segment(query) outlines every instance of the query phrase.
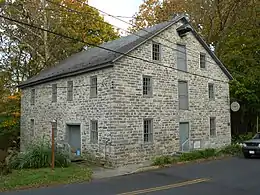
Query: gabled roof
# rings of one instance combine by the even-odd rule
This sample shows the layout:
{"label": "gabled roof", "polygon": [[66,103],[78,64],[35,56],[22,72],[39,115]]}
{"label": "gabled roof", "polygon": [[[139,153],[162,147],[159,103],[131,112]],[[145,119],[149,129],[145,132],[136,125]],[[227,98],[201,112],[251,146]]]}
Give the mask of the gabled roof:
{"label": "gabled roof", "polygon": [[[148,28],[139,31],[133,34],[111,41],[105,43],[99,46],[109,49],[110,51],[98,47],[90,48],[75,54],[62,61],[55,66],[42,71],[37,75],[20,84],[18,87],[23,88],[51,81],[70,76],[77,75],[82,73],[104,68],[113,66],[113,63],[139,46],[148,40],[152,38],[179,21],[182,20],[188,23],[188,22],[184,15],[178,15],[180,16],[175,16],[172,20],[164,22]],[[216,56],[210,49],[196,31],[192,31],[195,36],[198,40],[204,47],[220,67],[230,80],[232,77],[225,67]],[[119,53],[112,52],[114,51],[119,52]]]}

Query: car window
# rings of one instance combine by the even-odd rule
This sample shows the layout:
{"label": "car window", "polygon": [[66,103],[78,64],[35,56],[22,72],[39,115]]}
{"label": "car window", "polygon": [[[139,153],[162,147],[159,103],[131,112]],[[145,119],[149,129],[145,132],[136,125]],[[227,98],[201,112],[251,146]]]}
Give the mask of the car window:
{"label": "car window", "polygon": [[258,133],[252,138],[255,139],[260,139],[260,133]]}

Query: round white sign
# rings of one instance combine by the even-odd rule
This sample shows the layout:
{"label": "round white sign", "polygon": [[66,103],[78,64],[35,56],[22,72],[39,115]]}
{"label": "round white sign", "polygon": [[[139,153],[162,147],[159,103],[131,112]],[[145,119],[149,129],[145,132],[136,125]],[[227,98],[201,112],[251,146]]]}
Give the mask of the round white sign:
{"label": "round white sign", "polygon": [[231,110],[234,112],[237,112],[240,108],[240,104],[237,102],[232,102],[231,106]]}

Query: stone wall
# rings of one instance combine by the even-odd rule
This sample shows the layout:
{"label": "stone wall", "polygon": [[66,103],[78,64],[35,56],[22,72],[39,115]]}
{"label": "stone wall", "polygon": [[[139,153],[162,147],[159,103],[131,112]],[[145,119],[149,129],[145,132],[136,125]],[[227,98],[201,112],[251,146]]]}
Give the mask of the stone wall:
{"label": "stone wall", "polygon": [[[141,60],[125,57],[115,63],[115,74],[114,79],[115,85],[113,101],[113,125],[112,132],[114,150],[116,159],[114,161],[119,164],[138,163],[150,159],[154,156],[165,154],[170,154],[179,150],[180,146],[179,139],[179,122],[189,122],[190,128],[190,148],[193,148],[193,141],[199,141],[201,148],[212,147],[219,147],[231,142],[230,118],[229,91],[228,79],[219,67],[191,33],[187,36],[181,39],[176,32],[176,27],[181,26],[181,22],[171,27],[130,53],[130,55],[150,60],[152,55],[152,41],[162,43],[162,56],[161,65],[145,62]],[[176,71],[176,50],[171,48],[177,48],[176,43],[186,43],[188,71],[194,74]],[[179,110],[178,105],[178,80],[184,80],[188,81],[189,93],[189,110]],[[153,143],[144,143],[143,138],[143,118],[149,118],[153,119]],[[142,75],[151,76],[153,81],[153,96],[149,98],[142,96]],[[210,137],[210,129],[209,124],[210,117],[216,117],[217,135],[214,137]],[[215,101],[209,101],[208,94],[208,83],[212,81],[215,85]],[[202,70],[199,63],[200,52],[206,53],[206,69]],[[163,67],[168,66],[168,68]]]}
{"label": "stone wall", "polygon": [[[36,86],[36,102],[34,106],[30,106],[30,93],[31,87],[22,90],[22,110],[21,125],[22,145],[31,140],[29,124],[31,118],[35,119],[35,137],[41,138],[45,135],[49,138],[51,130],[51,121],[56,118],[58,122],[58,140],[64,140],[66,127],[67,124],[81,124],[82,150],[92,152],[100,156],[106,156],[116,165],[139,163],[151,159],[151,157],[179,151],[179,122],[190,122],[190,148],[193,148],[193,141],[200,141],[201,148],[222,146],[231,142],[229,94],[228,79],[212,58],[207,54],[206,70],[200,70],[199,57],[200,52],[207,53],[191,33],[181,39],[176,32],[176,27],[181,26],[180,22],[158,35],[153,40],[162,43],[162,60],[159,65],[128,57],[124,57],[116,61],[113,68],[101,70]],[[176,71],[176,50],[171,48],[177,48],[176,43],[185,43],[187,48],[188,71],[194,74]],[[189,110],[180,111],[178,107],[178,80],[188,80],[189,92]],[[130,53],[130,55],[150,60],[152,55],[152,39]],[[143,143],[143,118],[153,118],[153,143]],[[152,76],[153,84],[153,96],[148,98],[142,96],[142,75]],[[90,120],[98,120],[99,144],[90,144]],[[89,99],[89,84],[91,75],[98,75],[98,98]],[[66,84],[69,79],[74,80],[74,101],[66,102],[67,92]],[[209,136],[209,116],[216,117],[217,127],[217,134],[214,138]],[[216,91],[216,101],[209,101],[208,94],[208,82],[214,82]],[[58,103],[51,103],[52,87],[53,83],[58,83]],[[111,142],[107,145],[105,144],[107,137]],[[164,39],[169,39],[172,43]]]}
{"label": "stone wall", "polygon": [[[41,139],[45,136],[48,139],[50,139],[51,133],[51,122],[53,119],[57,120],[58,137],[58,142],[64,141],[66,133],[66,128],[67,124],[80,124],[81,130],[81,139],[82,151],[89,152],[99,155],[101,157],[105,155],[105,141],[109,134],[108,131],[110,129],[111,113],[110,103],[111,99],[111,75],[114,69],[110,68],[63,79],[35,86],[36,91],[35,106],[30,105],[30,91],[33,87],[26,88],[22,90],[21,125],[21,147],[24,148],[28,142],[33,139],[30,136],[31,131],[30,126],[30,120],[35,119],[35,127],[34,140]],[[90,120],[98,120],[99,136],[99,144],[90,144]],[[97,76],[98,86],[98,98],[89,98],[90,88],[90,77],[95,75]],[[67,81],[73,80],[73,102],[67,102]],[[52,84],[57,83],[58,92],[57,96],[58,98],[56,103],[52,103]],[[110,148],[107,148],[106,154],[109,159],[111,153]]]}

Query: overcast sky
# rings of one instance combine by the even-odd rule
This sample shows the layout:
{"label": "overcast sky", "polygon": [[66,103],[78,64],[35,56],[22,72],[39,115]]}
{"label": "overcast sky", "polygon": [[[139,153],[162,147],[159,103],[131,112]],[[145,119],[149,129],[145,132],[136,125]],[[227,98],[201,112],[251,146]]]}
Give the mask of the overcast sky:
{"label": "overcast sky", "polygon": [[[89,3],[90,5],[95,7],[112,15],[119,16],[124,16],[131,17],[135,14],[134,13],[138,11],[139,7],[143,1],[144,0],[89,0]],[[127,29],[129,25],[118,20],[108,16],[104,16],[105,20],[111,24],[127,30]],[[131,19],[124,18],[120,18],[126,21],[128,21]]]}

